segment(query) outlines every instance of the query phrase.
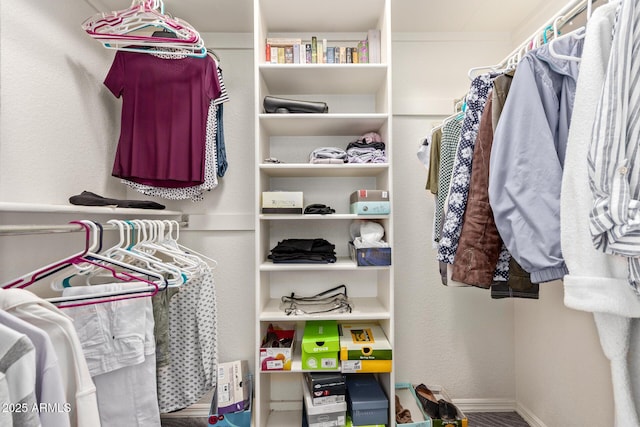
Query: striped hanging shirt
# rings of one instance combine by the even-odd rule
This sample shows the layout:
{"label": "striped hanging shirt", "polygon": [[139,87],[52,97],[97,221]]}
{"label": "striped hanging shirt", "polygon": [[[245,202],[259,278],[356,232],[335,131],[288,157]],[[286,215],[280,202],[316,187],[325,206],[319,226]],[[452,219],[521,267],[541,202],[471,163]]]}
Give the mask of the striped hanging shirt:
{"label": "striped hanging shirt", "polygon": [[606,253],[628,257],[630,285],[640,294],[640,192],[640,9],[639,0],[623,1],[619,12],[601,100],[598,105],[588,157],[589,179],[593,197],[593,207],[590,214],[590,229],[594,246]]}

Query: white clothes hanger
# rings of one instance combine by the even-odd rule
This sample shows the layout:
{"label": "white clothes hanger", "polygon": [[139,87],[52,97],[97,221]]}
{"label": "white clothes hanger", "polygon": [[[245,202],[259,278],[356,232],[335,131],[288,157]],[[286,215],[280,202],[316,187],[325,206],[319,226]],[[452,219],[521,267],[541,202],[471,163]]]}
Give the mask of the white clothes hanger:
{"label": "white clothes hanger", "polygon": [[[217,266],[217,261],[201,253],[194,250],[183,245],[178,242],[180,230],[180,224],[175,220],[163,220],[168,226],[168,231],[166,235],[167,241],[172,243],[176,245],[176,247],[188,254],[192,254],[197,256],[202,259],[208,261],[208,265],[214,270]],[[175,228],[175,234],[172,232]]]}
{"label": "white clothes hanger", "polygon": [[188,272],[195,274],[202,273],[203,260],[196,255],[187,253],[178,247],[174,241],[168,239],[169,235],[165,232],[165,222],[157,220],[142,220],[142,222],[148,224],[150,229],[155,235],[146,245],[147,248],[162,255],[170,257],[172,261]]}
{"label": "white clothes hanger", "polygon": [[[585,27],[581,27],[571,32],[554,39],[549,42],[548,47],[550,53],[553,57],[569,61],[580,62],[582,58],[557,53],[554,47],[554,44],[557,40],[569,37],[573,38],[575,40],[583,39],[586,35]],[[587,2],[590,4],[590,1]]]}
{"label": "white clothes hanger", "polygon": [[[102,43],[105,48],[133,52],[155,54],[160,53],[173,56],[182,55],[204,57],[208,54],[203,40],[200,35],[190,24],[178,18],[172,18],[164,13],[164,6],[161,0],[133,0],[130,8],[109,13],[99,13],[89,18],[83,22],[82,27],[88,35]],[[160,31],[158,35],[154,36],[154,31]],[[163,32],[172,36],[162,36]]]}
{"label": "white clothes hanger", "polygon": [[[99,253],[103,260],[115,261],[129,265],[133,265],[146,271],[150,271],[159,276],[165,278],[166,285],[170,287],[176,287],[180,286],[186,282],[186,275],[177,267],[171,264],[165,263],[159,259],[138,251],[130,249],[131,238],[124,239],[124,228],[127,224],[126,221],[112,220],[108,223],[118,225],[120,232],[120,242],[116,245]],[[71,279],[75,277],[84,278],[84,285],[89,285],[98,279],[109,277],[104,270],[95,264],[83,265],[77,266],[78,270],[75,274],[69,275],[63,278],[56,279],[51,282],[51,286],[53,290],[60,291],[72,285]],[[127,246],[120,246],[126,242]]]}

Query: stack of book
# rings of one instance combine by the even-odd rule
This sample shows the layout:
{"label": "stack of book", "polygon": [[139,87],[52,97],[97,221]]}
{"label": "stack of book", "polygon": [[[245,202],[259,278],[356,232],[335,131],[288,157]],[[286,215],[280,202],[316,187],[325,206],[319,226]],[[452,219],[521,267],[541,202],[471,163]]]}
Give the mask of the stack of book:
{"label": "stack of book", "polygon": [[268,37],[266,41],[265,59],[267,63],[278,64],[317,64],[377,63],[381,63],[380,46],[380,30],[369,30],[366,39],[352,42],[349,46],[329,46],[326,39],[319,40],[314,36],[308,41],[304,41],[300,38]]}

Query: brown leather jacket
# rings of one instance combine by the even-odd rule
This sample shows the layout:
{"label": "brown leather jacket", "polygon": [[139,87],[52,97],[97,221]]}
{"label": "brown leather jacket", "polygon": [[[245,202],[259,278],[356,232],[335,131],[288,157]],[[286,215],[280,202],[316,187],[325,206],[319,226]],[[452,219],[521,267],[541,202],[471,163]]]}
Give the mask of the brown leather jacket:
{"label": "brown leather jacket", "polygon": [[484,288],[490,288],[502,246],[502,242],[494,222],[488,196],[489,167],[491,147],[493,141],[492,110],[492,97],[489,97],[482,114],[473,155],[473,165],[467,206],[460,238],[453,265],[452,279],[467,284]]}

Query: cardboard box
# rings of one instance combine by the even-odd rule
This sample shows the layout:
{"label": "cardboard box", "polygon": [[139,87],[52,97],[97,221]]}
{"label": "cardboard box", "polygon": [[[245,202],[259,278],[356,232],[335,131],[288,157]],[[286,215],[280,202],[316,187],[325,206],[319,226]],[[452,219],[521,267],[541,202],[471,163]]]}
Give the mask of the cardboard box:
{"label": "cardboard box", "polygon": [[262,209],[262,213],[267,214],[267,213],[274,214],[302,214],[304,209],[303,200],[303,192],[281,191],[269,191],[265,192],[262,192],[262,200],[261,205]]}
{"label": "cardboard box", "polygon": [[[263,337],[260,352],[261,371],[286,370],[291,370],[291,365],[295,342],[295,329],[283,329],[277,326],[269,325],[266,333]],[[275,343],[271,342],[275,339]]]}
{"label": "cardboard box", "polygon": [[347,390],[347,400],[348,410],[353,421],[353,424],[357,426],[374,424],[387,424],[389,419],[388,415],[389,401],[382,388],[373,374],[350,374],[346,376]]}
{"label": "cardboard box", "polygon": [[344,323],[339,325],[340,339],[340,360],[392,360],[392,348],[381,326],[375,323]]}
{"label": "cardboard box", "polygon": [[[457,407],[458,412],[457,417],[458,419],[454,421],[446,421],[439,419],[432,419],[432,427],[468,427],[468,420],[465,414]],[[437,400],[443,399],[449,402],[453,402],[449,396],[444,389],[444,388],[438,385],[426,385],[432,391],[434,395]],[[414,389],[418,385],[411,385]]]}
{"label": "cardboard box", "polygon": [[414,387],[409,383],[397,383],[395,386],[395,394],[398,398],[403,408],[409,410],[413,421],[412,423],[396,424],[396,426],[409,427],[431,427],[432,423],[431,419],[424,411],[421,404],[417,398]]}
{"label": "cardboard box", "polygon": [[316,373],[306,372],[304,376],[306,387],[310,392],[313,405],[317,405],[341,403],[346,401],[346,384],[344,376],[340,373]]}
{"label": "cardboard box", "polygon": [[[346,427],[387,427],[387,424],[374,424],[362,426],[354,426],[353,423],[353,422],[348,412],[347,414],[347,418],[345,426]],[[411,424],[403,424],[403,426],[407,425],[408,426]]]}
{"label": "cardboard box", "polygon": [[249,406],[251,387],[249,377],[248,363],[246,359],[218,364],[218,369],[216,394],[217,392],[217,414],[227,414],[233,412],[245,411]]}
{"label": "cardboard box", "polygon": [[350,258],[359,266],[386,266],[391,265],[391,247],[371,248],[356,248],[351,241],[349,243],[349,250]]}
{"label": "cardboard box", "polygon": [[311,394],[308,388],[303,384],[304,407],[305,417],[309,427],[343,427],[346,422],[346,414],[347,406],[346,402],[320,405],[313,405]]}
{"label": "cardboard box", "polygon": [[383,373],[392,371],[393,364],[393,360],[343,360],[341,363],[341,372],[346,374],[351,373]]}
{"label": "cardboard box", "polygon": [[302,370],[336,370],[339,368],[338,363],[338,356],[340,348],[337,322],[334,320],[311,320],[306,322],[302,340]]}
{"label": "cardboard box", "polygon": [[251,376],[247,380],[249,392],[249,404],[248,408],[242,411],[224,414],[219,414],[217,408],[217,397],[215,394],[213,399],[208,420],[208,427],[251,427],[252,409]]}
{"label": "cardboard box", "polygon": [[350,196],[350,213],[361,215],[386,215],[390,213],[390,209],[389,192],[386,190],[359,190],[354,192]]}

